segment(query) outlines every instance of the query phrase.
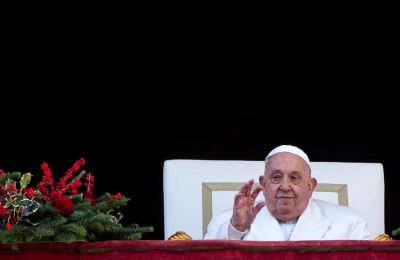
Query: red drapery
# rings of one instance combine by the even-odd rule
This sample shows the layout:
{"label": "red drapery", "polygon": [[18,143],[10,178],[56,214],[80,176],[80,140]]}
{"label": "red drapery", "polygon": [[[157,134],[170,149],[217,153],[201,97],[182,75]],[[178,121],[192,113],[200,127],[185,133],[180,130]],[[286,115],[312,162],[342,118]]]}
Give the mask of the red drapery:
{"label": "red drapery", "polygon": [[284,260],[293,259],[314,259],[319,260],[338,259],[342,260],[349,259],[400,259],[400,241],[357,241],[353,240],[341,241],[313,241],[279,242],[242,241],[208,240],[170,241],[152,240],[139,240],[137,241],[110,241],[90,243],[86,242],[62,243],[34,243],[0,244],[0,259],[27,259],[31,260],[38,259],[42,260],[57,259],[72,259],[76,260],[85,259],[216,259],[220,260],[225,259],[263,259],[263,258]]}

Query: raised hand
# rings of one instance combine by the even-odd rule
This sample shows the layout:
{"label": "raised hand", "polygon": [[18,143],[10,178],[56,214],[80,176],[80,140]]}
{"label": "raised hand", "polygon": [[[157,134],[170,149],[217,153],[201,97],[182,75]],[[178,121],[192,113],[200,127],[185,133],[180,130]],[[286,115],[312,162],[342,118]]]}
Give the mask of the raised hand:
{"label": "raised hand", "polygon": [[246,183],[235,196],[234,202],[233,213],[231,220],[231,224],[232,224],[234,228],[240,231],[244,231],[248,229],[253,222],[256,216],[259,212],[265,205],[265,202],[260,202],[255,205],[255,200],[258,195],[263,188],[259,185],[252,193],[252,187],[254,183],[254,179],[252,179]]}

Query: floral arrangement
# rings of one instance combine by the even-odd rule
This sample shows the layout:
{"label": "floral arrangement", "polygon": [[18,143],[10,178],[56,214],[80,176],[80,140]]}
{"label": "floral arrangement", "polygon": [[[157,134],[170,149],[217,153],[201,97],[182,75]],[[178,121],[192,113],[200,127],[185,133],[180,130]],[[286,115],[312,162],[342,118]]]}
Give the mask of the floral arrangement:
{"label": "floral arrangement", "polygon": [[[42,163],[41,170],[43,174],[42,179],[35,187],[30,186],[32,173],[6,172],[0,169],[0,243],[7,243],[41,241],[58,241],[69,242],[78,240],[85,241],[124,240],[135,240],[141,238],[142,233],[152,232],[154,227],[140,227],[136,224],[125,227],[119,222],[123,215],[116,211],[122,206],[126,205],[129,200],[119,192],[113,195],[106,193],[98,198],[93,194],[94,176],[81,168],[87,162],[82,158],[77,161],[72,166],[59,181],[56,185],[48,163]],[[77,192],[82,186],[83,176],[85,189],[82,193]]]}

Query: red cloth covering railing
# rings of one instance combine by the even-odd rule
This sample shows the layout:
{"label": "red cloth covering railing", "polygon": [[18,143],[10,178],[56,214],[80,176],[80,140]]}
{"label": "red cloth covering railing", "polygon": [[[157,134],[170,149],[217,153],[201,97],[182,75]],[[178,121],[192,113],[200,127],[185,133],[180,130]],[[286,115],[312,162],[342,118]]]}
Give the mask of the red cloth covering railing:
{"label": "red cloth covering railing", "polygon": [[303,241],[281,242],[242,241],[208,240],[164,241],[157,240],[139,240],[135,241],[123,241],[85,242],[61,243],[57,242],[41,243],[0,244],[0,259],[27,259],[31,260],[70,259],[76,260],[83,259],[152,259],[233,259],[277,259],[281,260],[296,259],[315,259],[319,260],[338,259],[342,260],[349,259],[400,259],[400,241],[360,241],[356,240],[326,241]]}

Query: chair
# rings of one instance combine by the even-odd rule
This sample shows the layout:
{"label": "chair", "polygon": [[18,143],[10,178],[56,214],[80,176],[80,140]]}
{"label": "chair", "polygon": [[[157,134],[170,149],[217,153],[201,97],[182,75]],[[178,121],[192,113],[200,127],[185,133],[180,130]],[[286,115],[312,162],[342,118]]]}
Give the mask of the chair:
{"label": "chair", "polygon": [[[213,215],[228,209],[232,208],[234,196],[241,186],[251,178],[258,182],[258,177],[264,173],[264,161],[214,160],[166,160],[164,164],[163,174],[164,202],[164,229],[166,238],[178,231],[185,231],[194,239],[202,239],[206,231],[209,221]],[[347,205],[358,210],[367,221],[371,232],[375,236],[384,233],[384,185],[383,166],[379,163],[313,162],[312,162],[312,175],[318,179],[318,186],[314,192],[313,197],[342,205]],[[257,200],[262,200],[264,196],[260,193]]]}

